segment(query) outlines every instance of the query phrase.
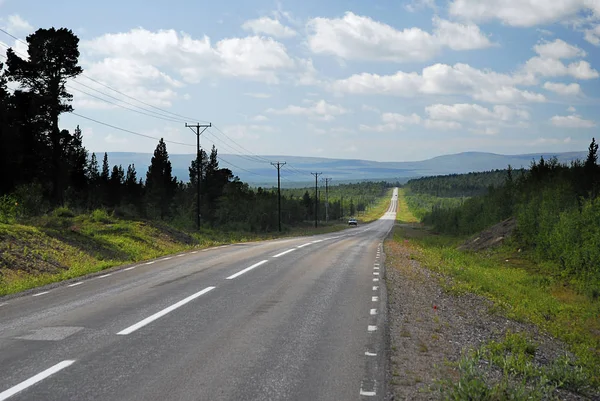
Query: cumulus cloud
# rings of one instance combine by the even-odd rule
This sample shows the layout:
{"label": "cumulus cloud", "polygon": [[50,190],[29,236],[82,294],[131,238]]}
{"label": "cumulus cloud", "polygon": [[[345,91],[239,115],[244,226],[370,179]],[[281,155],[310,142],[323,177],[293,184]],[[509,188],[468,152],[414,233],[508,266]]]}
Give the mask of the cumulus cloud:
{"label": "cumulus cloud", "polygon": [[81,47],[88,56],[101,56],[118,59],[132,60],[160,68],[169,68],[175,70],[187,83],[196,83],[209,76],[221,76],[242,78],[269,83],[279,83],[277,71],[294,68],[295,62],[288,54],[284,45],[271,38],[252,36],[241,38],[229,38],[218,41],[213,47],[207,35],[200,39],[196,39],[185,33],[178,33],[173,30],[161,30],[154,32],[142,28],[138,28],[124,33],[106,34],[92,40],[82,42]]}
{"label": "cumulus cloud", "polygon": [[580,85],[577,83],[565,84],[561,83],[545,82],[543,86],[545,89],[557,93],[561,95],[578,95],[582,94]]}
{"label": "cumulus cloud", "polygon": [[348,11],[342,18],[324,18],[320,17],[309,20],[307,24],[309,49],[315,53],[332,55],[348,60],[389,61],[394,62],[423,61],[430,59],[445,47],[455,50],[465,50],[486,48],[492,46],[488,37],[481,32],[478,26],[470,23],[458,23],[433,17],[434,31],[430,33],[415,27],[399,30],[389,25],[374,20],[368,17],[357,15]]}
{"label": "cumulus cloud", "polygon": [[530,0],[452,0],[449,5],[449,15],[475,21],[481,21],[498,20],[508,25],[524,27],[528,27],[562,21],[575,16],[580,12],[593,12],[600,15],[600,2],[585,0],[554,0],[550,1]]}
{"label": "cumulus cloud", "polygon": [[15,35],[19,35],[28,34],[32,32],[34,28],[30,23],[17,14],[12,14],[14,15],[10,15],[4,19],[0,19],[0,26],[7,31]]}
{"label": "cumulus cloud", "polygon": [[256,34],[266,34],[274,37],[281,38],[288,38],[293,37],[297,35],[296,31],[282,24],[279,20],[267,17],[262,17],[260,18],[246,21],[241,27],[245,30],[251,31]]}
{"label": "cumulus cloud", "polygon": [[473,122],[478,121],[499,121],[508,122],[518,120],[527,120],[531,117],[528,112],[524,110],[509,107],[502,105],[497,105],[490,109],[477,104],[467,104],[463,103],[450,105],[444,104],[436,104],[426,107],[426,111],[431,120],[462,121],[469,121]]}
{"label": "cumulus cloud", "polygon": [[335,119],[335,117],[345,114],[349,111],[341,106],[328,103],[324,100],[319,100],[321,101],[314,102],[310,105],[306,107],[290,105],[282,109],[278,109],[270,108],[265,111],[268,113],[282,115],[289,115],[304,116],[315,119],[326,121],[330,121]]}
{"label": "cumulus cloud", "polygon": [[589,62],[582,60],[565,65],[563,62],[558,59],[539,57],[533,57],[527,61],[524,67],[525,71],[534,74],[546,77],[571,76],[575,78],[584,80],[597,78],[600,76],[597,70],[592,68]]}
{"label": "cumulus cloud", "polygon": [[420,124],[422,120],[420,116],[415,113],[408,115],[402,115],[404,114],[386,112],[386,113],[381,114],[381,118],[382,124],[373,125],[369,125],[361,124],[358,128],[362,131],[387,132],[395,131],[399,131],[404,129],[404,125],[415,125]]}
{"label": "cumulus cloud", "polygon": [[563,128],[592,128],[596,126],[595,122],[591,120],[587,120],[582,118],[578,115],[560,116],[556,115],[556,116],[551,117],[550,122],[555,126]]}
{"label": "cumulus cloud", "polygon": [[591,28],[584,31],[584,36],[585,40],[592,44],[596,46],[600,46],[600,24],[597,25]]}
{"label": "cumulus cloud", "polygon": [[535,83],[535,78],[527,74],[517,74],[513,75],[503,74],[488,70],[481,70],[474,68],[467,64],[459,63],[452,66],[438,63],[424,68],[421,73],[413,72],[409,73],[400,71],[392,75],[382,75],[366,73],[352,75],[348,78],[335,81],[329,85],[329,89],[336,93],[371,94],[382,94],[406,97],[413,97],[424,94],[435,95],[466,95],[478,100],[496,103],[542,102],[546,100],[543,95],[525,90],[517,89],[514,85],[525,84],[530,85]]}
{"label": "cumulus cloud", "polygon": [[500,131],[498,128],[494,127],[487,127],[485,128],[480,128],[482,129],[474,128],[470,129],[469,131],[476,134],[485,135],[489,135],[489,136],[493,135],[497,135]]}
{"label": "cumulus cloud", "polygon": [[569,44],[564,41],[560,39],[557,39],[552,42],[545,42],[538,44],[534,46],[534,51],[541,57],[545,58],[562,59],[566,59],[580,57],[584,57],[587,55],[585,51],[576,46]]}

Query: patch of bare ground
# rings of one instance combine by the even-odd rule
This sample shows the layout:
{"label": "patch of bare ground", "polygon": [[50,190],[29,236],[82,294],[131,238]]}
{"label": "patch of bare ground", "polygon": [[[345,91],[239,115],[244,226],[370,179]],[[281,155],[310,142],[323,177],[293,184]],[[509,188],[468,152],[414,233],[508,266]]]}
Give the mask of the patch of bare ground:
{"label": "patch of bare ground", "polygon": [[[433,400],[444,399],[445,394],[440,391],[439,380],[459,381],[460,371],[456,364],[468,350],[478,349],[493,340],[501,341],[507,332],[526,333],[537,345],[533,362],[540,366],[546,365],[563,355],[568,354],[566,346],[559,341],[538,330],[535,326],[510,320],[498,313],[492,302],[482,297],[472,294],[453,295],[444,290],[441,284],[446,278],[421,266],[414,258],[417,251],[408,238],[422,235],[421,229],[416,224],[413,230],[405,230],[410,225],[402,225],[407,237],[400,240],[389,239],[385,243],[386,282],[388,294],[389,358],[388,368],[388,400]],[[563,390],[554,390],[552,396],[562,400],[588,399]],[[492,382],[502,376],[501,370],[490,366],[479,366],[484,368]]]}

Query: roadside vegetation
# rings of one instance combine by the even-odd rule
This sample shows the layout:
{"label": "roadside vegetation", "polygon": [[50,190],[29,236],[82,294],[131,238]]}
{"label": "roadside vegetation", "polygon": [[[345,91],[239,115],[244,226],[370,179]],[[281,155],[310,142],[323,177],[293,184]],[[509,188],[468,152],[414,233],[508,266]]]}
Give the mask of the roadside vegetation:
{"label": "roadside vegetation", "polygon": [[[530,332],[513,333],[508,331],[478,347],[465,349],[463,357],[451,365],[456,374],[441,376],[438,386],[442,398],[455,400],[464,399],[563,399],[561,391],[592,398],[600,396],[600,249],[598,229],[600,220],[598,195],[600,176],[597,161],[597,146],[593,140],[586,161],[562,165],[553,160],[532,162],[531,168],[515,174],[511,169],[504,172],[504,180],[499,184],[496,175],[490,182],[482,181],[480,186],[488,189],[485,193],[468,197],[439,198],[431,193],[436,183],[451,190],[452,185],[442,177],[430,177],[426,187],[409,182],[400,193],[398,221],[393,240],[409,253],[411,258],[435,273],[446,293],[459,297],[465,294],[477,294],[493,302],[488,313],[505,316],[514,321],[530,324],[565,344],[564,353],[542,360],[536,357],[536,343]],[[505,238],[506,233],[497,234],[499,241],[476,252],[464,248],[465,241],[477,239],[484,228],[494,232],[494,224],[516,217],[516,227],[510,238]],[[454,183],[462,182],[459,176],[451,179]]]}

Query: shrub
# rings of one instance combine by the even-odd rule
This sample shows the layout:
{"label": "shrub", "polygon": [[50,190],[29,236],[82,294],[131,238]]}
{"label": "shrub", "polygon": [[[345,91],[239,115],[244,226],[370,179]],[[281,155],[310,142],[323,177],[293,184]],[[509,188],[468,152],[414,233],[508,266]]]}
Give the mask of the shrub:
{"label": "shrub", "polygon": [[112,222],[112,218],[105,209],[96,209],[91,213],[90,217],[92,221],[99,223],[110,223]]}
{"label": "shrub", "polygon": [[56,217],[67,218],[71,218],[75,217],[75,214],[67,207],[60,207],[56,209],[55,209],[52,214]]}
{"label": "shrub", "polygon": [[5,195],[0,198],[0,222],[5,223],[12,223],[15,221],[17,214],[18,202],[15,196],[11,195]]}

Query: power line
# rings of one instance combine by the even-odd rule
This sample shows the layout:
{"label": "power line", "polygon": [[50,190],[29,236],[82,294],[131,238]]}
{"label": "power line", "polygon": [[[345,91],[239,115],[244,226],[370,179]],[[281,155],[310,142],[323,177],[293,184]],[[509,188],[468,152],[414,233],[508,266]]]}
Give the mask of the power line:
{"label": "power line", "polygon": [[177,123],[181,121],[170,119],[164,118],[159,116],[148,113],[130,108],[102,98],[82,90],[78,89],[68,85],[69,88],[76,91],[105,102],[111,104],[129,111],[135,112],[139,114],[151,117],[170,122],[174,122]]}
{"label": "power line", "polygon": [[[103,92],[90,86],[84,84],[80,82],[73,80],[68,84],[72,84],[74,83],[82,86],[99,93],[110,98],[129,105],[137,108],[153,115],[159,116],[174,122],[184,122],[184,120],[178,119],[150,110],[118,98]],[[93,97],[95,96],[81,90],[79,91]],[[106,101],[108,100],[100,99]],[[124,107],[119,105],[118,105],[120,107]],[[76,89],[71,87],[72,89]]]}
{"label": "power line", "polygon": [[[99,124],[115,129],[128,133],[138,136],[156,140],[160,140],[160,138],[155,137],[148,135],[139,133],[110,124],[73,112],[69,113],[82,118],[92,121]],[[179,142],[167,140],[162,139],[164,142],[174,144],[193,147],[194,145],[186,143]]]}

